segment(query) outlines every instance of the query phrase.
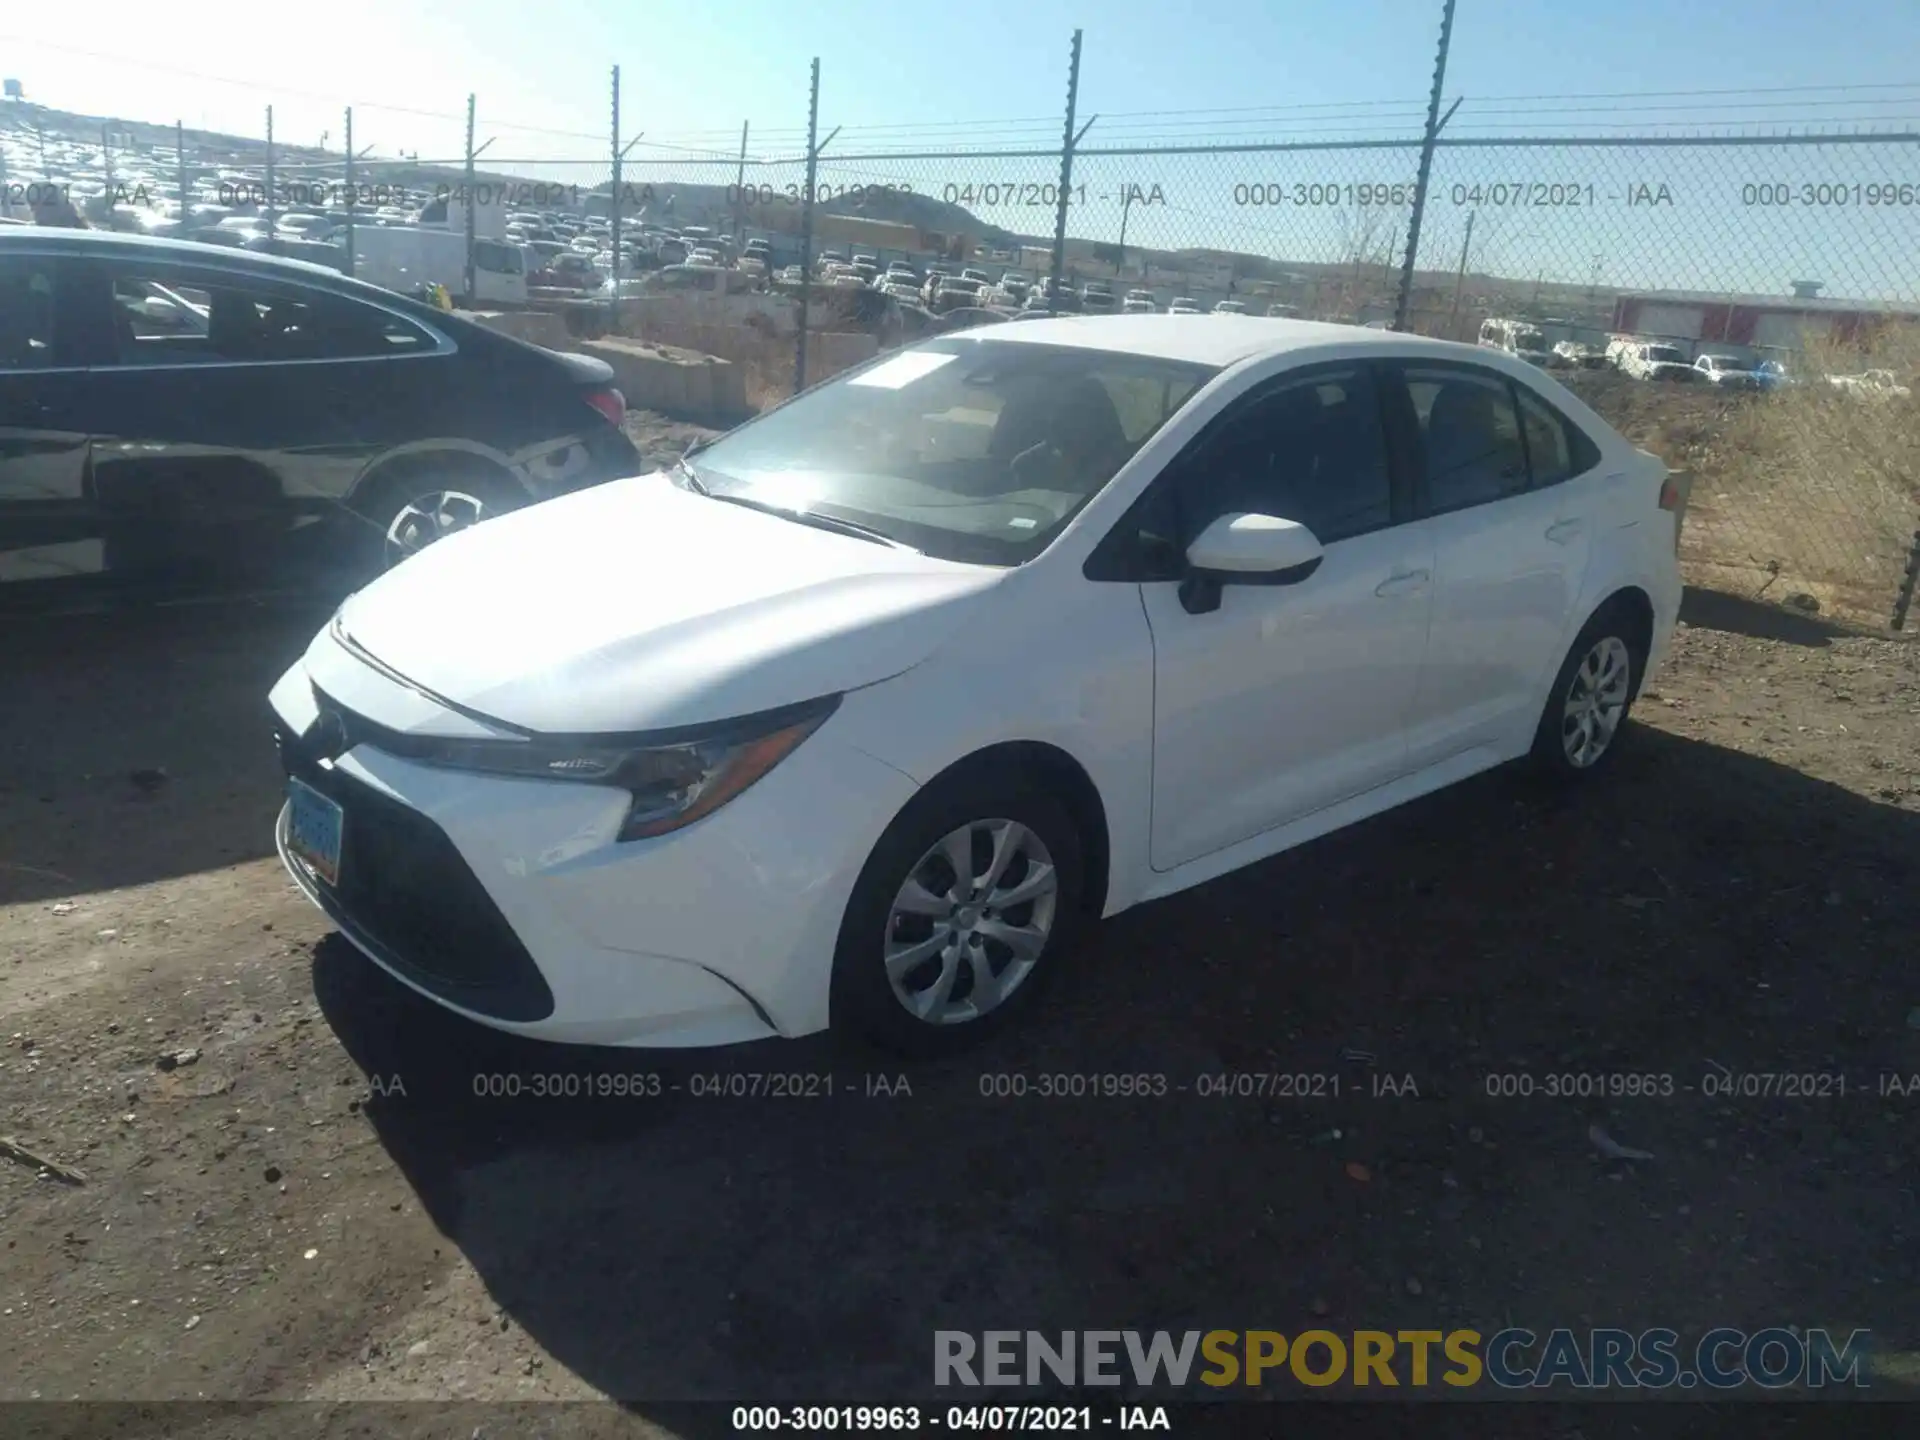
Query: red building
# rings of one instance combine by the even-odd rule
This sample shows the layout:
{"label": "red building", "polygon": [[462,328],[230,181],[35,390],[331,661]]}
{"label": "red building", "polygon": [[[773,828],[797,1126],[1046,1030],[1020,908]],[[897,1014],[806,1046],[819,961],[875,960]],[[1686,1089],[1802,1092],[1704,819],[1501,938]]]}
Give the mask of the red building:
{"label": "red building", "polygon": [[1892,321],[1920,321],[1920,305],[1822,298],[1809,292],[1785,297],[1665,291],[1620,294],[1615,301],[1613,328],[1617,333],[1760,349],[1801,350],[1809,337],[1845,344],[1866,340]]}

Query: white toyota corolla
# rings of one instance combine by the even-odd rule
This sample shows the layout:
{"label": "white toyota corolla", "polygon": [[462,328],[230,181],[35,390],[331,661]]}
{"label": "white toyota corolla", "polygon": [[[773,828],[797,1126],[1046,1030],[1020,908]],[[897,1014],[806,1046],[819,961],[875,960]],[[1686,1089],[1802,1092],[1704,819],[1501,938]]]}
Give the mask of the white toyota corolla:
{"label": "white toyota corolla", "polygon": [[1078,925],[1207,880],[1500,763],[1524,757],[1571,779],[1600,768],[1676,621],[1682,488],[1543,371],[1483,349],[1367,329],[1235,316],[1062,318],[950,335],[877,359],[698,449],[676,468],[553,500],[446,537],[353,596],[271,692],[289,788],[277,835],[289,872],[350,940],[405,983],[476,1021],[537,1037],[618,1045],[701,1046],[850,1025],[911,1053],[977,1038],[1031,1001]]}

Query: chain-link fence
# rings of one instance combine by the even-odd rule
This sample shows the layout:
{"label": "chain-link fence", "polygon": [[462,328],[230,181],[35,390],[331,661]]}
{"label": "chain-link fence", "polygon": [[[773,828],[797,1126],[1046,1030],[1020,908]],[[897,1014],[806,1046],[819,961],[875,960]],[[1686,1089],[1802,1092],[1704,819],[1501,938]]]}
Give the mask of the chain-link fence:
{"label": "chain-link fence", "polygon": [[[615,68],[604,140],[581,135],[528,159],[530,133],[491,121],[481,98],[406,118],[407,150],[343,107],[339,135],[307,148],[275,142],[270,109],[256,140],[118,123],[99,137],[108,171],[164,190],[165,206],[211,235],[288,246],[305,222],[333,237],[343,268],[397,289],[430,278],[462,306],[540,309],[715,355],[745,368],[749,398],[763,407],[887,347],[935,330],[1031,312],[1228,311],[1401,328],[1531,354],[1633,439],[1695,477],[1684,554],[1690,580],[1885,624],[1915,544],[1920,427],[1911,391],[1920,374],[1920,134],[1465,138],[1448,132],[1436,98],[1425,133],[1397,138],[1162,146],[1102,145],[1100,122],[1077,117],[1078,36],[1062,126],[1053,146],[927,150],[857,144],[807,118],[804,142],[756,146],[745,124],[737,146],[669,150],[623,118]],[[653,271],[710,259],[734,276],[712,296],[678,294]],[[387,231],[449,230],[433,261]],[[95,223],[113,218],[112,193],[89,197]],[[16,143],[10,197],[34,151]]]}

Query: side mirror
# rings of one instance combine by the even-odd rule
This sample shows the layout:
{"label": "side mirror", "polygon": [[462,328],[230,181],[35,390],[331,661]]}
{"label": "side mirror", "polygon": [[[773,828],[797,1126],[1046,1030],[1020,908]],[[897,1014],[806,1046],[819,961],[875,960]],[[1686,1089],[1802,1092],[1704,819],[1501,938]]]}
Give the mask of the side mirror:
{"label": "side mirror", "polygon": [[1311,530],[1298,522],[1265,514],[1238,512],[1221,516],[1206,527],[1186,549],[1188,573],[1180,588],[1180,600],[1189,613],[1199,614],[1218,609],[1223,584],[1285,585],[1299,583],[1314,573],[1324,558],[1324,548]]}

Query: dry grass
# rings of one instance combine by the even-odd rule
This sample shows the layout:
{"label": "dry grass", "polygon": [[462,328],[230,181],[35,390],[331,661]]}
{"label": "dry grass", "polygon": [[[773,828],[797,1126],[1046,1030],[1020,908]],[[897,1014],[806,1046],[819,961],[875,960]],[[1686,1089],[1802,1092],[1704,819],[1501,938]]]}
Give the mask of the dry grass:
{"label": "dry grass", "polygon": [[1903,327],[1882,334],[1870,347],[1812,349],[1800,370],[1801,383],[1761,395],[1722,392],[1714,387],[1646,384],[1604,370],[1562,377],[1630,439],[1693,476],[1692,500],[1682,540],[1682,558],[1689,583],[1771,600],[1808,596],[1822,613],[1876,627],[1886,625],[1920,512],[1920,406],[1913,398],[1852,393],[1828,383],[1826,377],[1884,367],[1905,380],[1920,367],[1920,332]]}

